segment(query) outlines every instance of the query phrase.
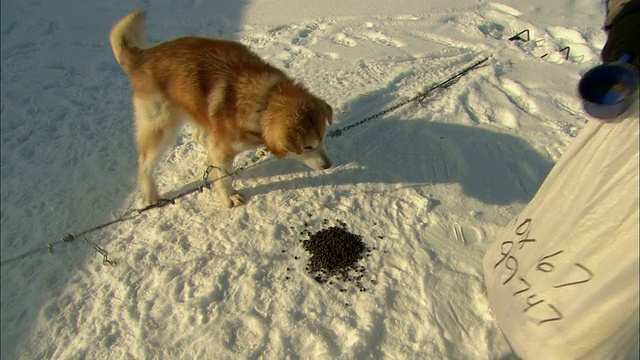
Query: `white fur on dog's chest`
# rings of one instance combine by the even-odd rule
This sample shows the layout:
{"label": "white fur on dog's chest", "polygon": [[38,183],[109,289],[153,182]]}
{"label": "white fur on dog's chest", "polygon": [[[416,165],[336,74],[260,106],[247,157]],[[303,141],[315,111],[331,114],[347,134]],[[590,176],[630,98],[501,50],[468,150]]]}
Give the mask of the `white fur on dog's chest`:
{"label": "white fur on dog's chest", "polygon": [[231,146],[235,151],[240,152],[256,148],[262,144],[262,138],[257,134],[250,132],[244,132],[244,139],[240,141],[236,141],[231,144]]}
{"label": "white fur on dog's chest", "polygon": [[234,142],[232,145],[233,150],[237,152],[240,152],[252,149],[256,147],[254,144],[254,146],[250,146],[250,145],[243,142]]}

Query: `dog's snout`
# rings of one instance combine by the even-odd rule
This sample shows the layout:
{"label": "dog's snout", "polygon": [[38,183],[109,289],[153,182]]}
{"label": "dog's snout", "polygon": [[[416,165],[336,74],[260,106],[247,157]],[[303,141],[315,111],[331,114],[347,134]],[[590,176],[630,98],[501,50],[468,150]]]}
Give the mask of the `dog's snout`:
{"label": "dog's snout", "polygon": [[325,158],[319,158],[315,157],[317,158],[308,158],[303,160],[306,165],[315,170],[324,170],[328,169],[333,166],[332,165],[331,161],[329,159]]}
{"label": "dog's snout", "polygon": [[332,163],[328,156],[324,147],[322,144],[321,144],[311,151],[306,152],[301,156],[297,158],[302,160],[306,165],[315,170],[324,170],[328,169],[332,167]]}

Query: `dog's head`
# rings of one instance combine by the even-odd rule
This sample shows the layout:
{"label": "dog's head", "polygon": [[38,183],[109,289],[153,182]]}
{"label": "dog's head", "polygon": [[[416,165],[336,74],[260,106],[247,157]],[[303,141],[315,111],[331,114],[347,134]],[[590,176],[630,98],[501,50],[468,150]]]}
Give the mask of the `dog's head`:
{"label": "dog's head", "polygon": [[267,115],[264,138],[267,149],[279,158],[290,157],[299,159],[312,169],[318,170],[327,169],[332,165],[325,148],[323,142],[327,126],[333,123],[333,110],[326,102],[304,91],[303,94],[297,93],[272,99],[273,103],[268,106]]}

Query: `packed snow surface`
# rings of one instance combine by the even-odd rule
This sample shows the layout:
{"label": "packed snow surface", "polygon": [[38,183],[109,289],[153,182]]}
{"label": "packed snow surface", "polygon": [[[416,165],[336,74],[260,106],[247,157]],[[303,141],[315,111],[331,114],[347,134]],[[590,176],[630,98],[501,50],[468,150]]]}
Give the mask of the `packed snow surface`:
{"label": "packed snow surface", "polygon": [[[215,5],[201,1],[6,1],[1,2],[1,147],[2,359],[57,359],[392,358],[489,359],[511,354],[492,314],[483,287],[481,256],[503,226],[529,201],[559,157],[588,120],[576,95],[576,85],[582,73],[599,63],[599,52],[606,39],[602,26],[604,9],[599,1],[468,1],[456,0],[346,1],[246,0]],[[313,172],[297,161],[267,158],[234,176],[234,186],[248,199],[247,204],[230,210],[222,207],[211,190],[196,191],[164,207],[137,214],[143,203],[135,181],[137,163],[130,99],[133,89],[112,54],[107,34],[115,21],[139,6],[147,10],[147,36],[152,44],[187,34],[239,40],[333,105],[336,116],[331,129],[343,128],[408,99],[485,57],[489,60],[448,87],[325,140],[334,168]],[[348,280],[319,283],[304,270],[309,257],[301,242],[320,230],[343,224],[372,250],[358,264],[367,270],[360,287]],[[201,185],[206,164],[204,151],[187,128],[156,168],[160,191],[170,198]],[[65,243],[64,235],[78,234],[118,218],[123,220]],[[512,41],[508,38],[526,29],[531,39]],[[248,151],[236,163],[241,166],[256,154]]]}

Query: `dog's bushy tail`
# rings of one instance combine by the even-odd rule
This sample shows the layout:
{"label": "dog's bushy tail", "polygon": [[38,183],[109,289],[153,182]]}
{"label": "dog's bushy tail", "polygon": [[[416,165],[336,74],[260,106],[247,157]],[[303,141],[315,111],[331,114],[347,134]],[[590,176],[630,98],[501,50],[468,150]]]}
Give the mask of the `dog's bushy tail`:
{"label": "dog's bushy tail", "polygon": [[115,57],[127,74],[133,67],[135,56],[139,54],[146,46],[146,40],[144,34],[144,21],[145,15],[143,9],[136,9],[136,10],[119,20],[113,27],[110,33],[110,41]]}

